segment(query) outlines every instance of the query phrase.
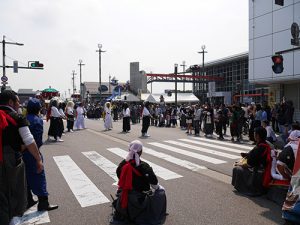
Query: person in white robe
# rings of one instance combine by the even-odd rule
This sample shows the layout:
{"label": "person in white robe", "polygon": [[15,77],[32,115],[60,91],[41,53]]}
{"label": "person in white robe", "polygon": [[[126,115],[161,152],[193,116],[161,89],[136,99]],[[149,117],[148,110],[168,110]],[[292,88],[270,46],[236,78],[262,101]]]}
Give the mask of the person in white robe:
{"label": "person in white robe", "polygon": [[112,128],[112,123],[111,110],[111,106],[110,102],[106,102],[108,103],[105,103],[105,119],[104,126],[106,130],[111,130]]}
{"label": "person in white robe", "polygon": [[78,107],[76,109],[76,118],[75,127],[78,129],[85,129],[84,115],[82,114],[84,114],[84,110],[82,106],[82,103],[80,103]]}

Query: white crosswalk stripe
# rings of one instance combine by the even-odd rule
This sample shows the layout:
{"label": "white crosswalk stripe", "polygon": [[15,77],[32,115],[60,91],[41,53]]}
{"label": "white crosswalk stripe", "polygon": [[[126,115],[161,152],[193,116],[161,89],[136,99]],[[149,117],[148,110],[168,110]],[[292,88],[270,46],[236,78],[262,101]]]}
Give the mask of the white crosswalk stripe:
{"label": "white crosswalk stripe", "polygon": [[65,155],[66,156],[57,156],[53,157],[58,167],[70,188],[73,193],[80,204],[82,208],[83,207],[91,206],[105,203],[110,202],[108,198],[105,197],[103,193],[99,190],[85,174],[69,156]]}
{"label": "white crosswalk stripe", "polygon": [[[153,170],[158,177],[160,177],[165,180],[169,180],[178,178],[182,177],[182,176],[165,168],[151,162],[146,160],[143,158],[142,160],[150,165],[153,169]],[[107,150],[123,158],[126,158],[128,152],[120,148],[108,148]]]}
{"label": "white crosswalk stripe", "polygon": [[91,152],[82,152],[83,156],[84,155],[90,160],[97,166],[109,175],[115,182],[113,185],[116,185],[118,181],[118,178],[116,174],[117,165],[113,163],[98,153],[94,151],[89,151]]}
{"label": "white crosswalk stripe", "polygon": [[204,142],[191,140],[189,139],[180,139],[178,140],[183,141],[199,145],[211,148],[215,148],[225,151],[231,152],[238,153],[238,154],[242,152],[248,152],[246,151],[233,149],[233,148],[226,147],[219,145],[206,143]]}
{"label": "white crosswalk stripe", "polygon": [[[220,156],[231,159],[237,159],[241,157],[239,156],[230,154],[221,152],[219,151],[211,150],[209,149],[196,146],[183,143],[176,141],[166,141],[164,142],[168,143],[183,147],[195,150],[195,151],[199,151],[215,155]],[[182,140],[186,140],[184,139],[179,139]],[[187,141],[189,141],[188,139]]]}
{"label": "white crosswalk stripe", "polygon": [[234,147],[235,148],[244,149],[248,151],[253,149],[253,147],[245,145],[246,144],[239,144],[231,143],[224,141],[216,140],[212,139],[195,137],[191,137],[191,139],[197,140],[203,142],[215,143],[216,144],[219,146],[225,145],[226,146]]}
{"label": "white crosswalk stripe", "polygon": [[34,206],[27,210],[22,217],[16,217],[12,218],[9,225],[25,225],[36,224],[36,225],[40,224],[49,223],[50,221],[49,215],[47,211],[41,211],[43,212],[37,211],[37,205],[34,205]]}
{"label": "white crosswalk stripe", "polygon": [[179,148],[164,144],[156,142],[150,142],[152,143],[148,143],[148,144],[171,151],[176,153],[184,155],[201,160],[214,164],[219,164],[226,163],[226,161],[218,159],[211,157],[196,153],[184,150]]}
{"label": "white crosswalk stripe", "polygon": [[144,147],[143,150],[144,153],[152,155],[159,158],[167,161],[185,168],[193,171],[197,171],[205,169],[207,169],[206,167],[202,166],[199,165],[185,160],[182,160],[178,158],[174,157],[164,153],[159,152],[149,148]]}

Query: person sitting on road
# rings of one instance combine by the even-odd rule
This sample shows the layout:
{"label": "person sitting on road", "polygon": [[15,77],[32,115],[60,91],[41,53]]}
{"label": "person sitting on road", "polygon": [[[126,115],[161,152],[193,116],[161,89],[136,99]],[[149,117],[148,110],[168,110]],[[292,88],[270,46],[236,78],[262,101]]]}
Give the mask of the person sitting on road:
{"label": "person sitting on road", "polygon": [[288,138],[288,143],[284,148],[279,154],[277,160],[277,170],[282,177],[286,180],[290,180],[292,175],[292,173],[294,166],[298,150],[299,143],[300,139],[300,130],[296,130],[292,131]]}
{"label": "person sitting on road", "polygon": [[[164,188],[159,185],[157,178],[151,167],[145,162],[140,159],[142,152],[143,146],[141,142],[136,140],[129,143],[129,151],[127,157],[119,165],[116,171],[118,178],[119,178],[117,198],[113,203],[113,207],[115,208],[115,212],[111,224],[120,224],[120,222],[132,222],[136,224],[160,224],[164,221],[166,214],[166,197]],[[153,194],[150,185],[153,190],[154,188]]]}
{"label": "person sitting on road", "polygon": [[267,133],[267,137],[266,140],[272,143],[272,144],[276,142],[277,140],[275,133],[273,129],[269,124],[269,121],[266,120],[262,122],[262,127],[266,129]]}
{"label": "person sitting on road", "polygon": [[258,196],[266,193],[268,187],[272,179],[271,174],[272,161],[271,154],[271,150],[270,146],[266,142],[267,131],[261,127],[257,127],[254,134],[257,145],[248,153],[241,153],[241,155],[244,159],[243,164],[237,163],[233,169],[232,184],[237,191],[246,195],[253,196]]}

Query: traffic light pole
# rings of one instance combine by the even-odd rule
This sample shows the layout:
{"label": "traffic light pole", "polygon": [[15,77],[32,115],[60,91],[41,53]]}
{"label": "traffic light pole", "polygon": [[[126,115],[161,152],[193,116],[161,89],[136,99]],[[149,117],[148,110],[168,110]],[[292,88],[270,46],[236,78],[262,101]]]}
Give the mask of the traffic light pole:
{"label": "traffic light pole", "polygon": [[[5,61],[5,55],[6,57],[5,50],[5,44],[9,44],[22,46],[25,44],[14,42],[9,42],[5,41],[5,37],[3,34],[2,49],[3,65],[2,63],[3,72],[2,79],[1,77],[2,83],[1,92],[5,90],[6,88],[7,78],[6,75],[6,68],[10,68],[6,66]],[[5,79],[6,81],[4,81]]]}
{"label": "traffic light pole", "polygon": [[294,51],[299,50],[300,50],[300,47],[296,47],[294,48],[293,48],[281,51],[275,52],[275,54],[281,55],[282,54]]}

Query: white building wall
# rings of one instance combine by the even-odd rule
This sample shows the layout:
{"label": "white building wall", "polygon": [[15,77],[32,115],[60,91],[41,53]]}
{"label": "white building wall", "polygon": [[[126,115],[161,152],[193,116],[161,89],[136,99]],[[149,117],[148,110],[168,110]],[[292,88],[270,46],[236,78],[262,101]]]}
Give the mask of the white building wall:
{"label": "white building wall", "polygon": [[300,81],[300,50],[283,54],[284,71],[280,74],[273,74],[272,67],[273,63],[271,59],[275,52],[293,48],[291,44],[291,35],[290,28],[293,22],[300,24],[300,0],[284,0],[284,7],[276,5],[274,0],[249,0],[249,82],[264,83],[278,83],[294,81]]}

